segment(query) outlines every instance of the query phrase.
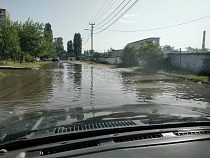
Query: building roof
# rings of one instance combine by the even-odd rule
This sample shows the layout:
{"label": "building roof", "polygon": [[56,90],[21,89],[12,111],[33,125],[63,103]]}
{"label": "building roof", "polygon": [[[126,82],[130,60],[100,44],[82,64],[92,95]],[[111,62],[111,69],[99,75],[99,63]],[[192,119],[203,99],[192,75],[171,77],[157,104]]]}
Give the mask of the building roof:
{"label": "building roof", "polygon": [[152,37],[148,38],[136,41],[129,43],[128,44],[136,43],[146,41],[152,39],[160,39],[160,37]]}

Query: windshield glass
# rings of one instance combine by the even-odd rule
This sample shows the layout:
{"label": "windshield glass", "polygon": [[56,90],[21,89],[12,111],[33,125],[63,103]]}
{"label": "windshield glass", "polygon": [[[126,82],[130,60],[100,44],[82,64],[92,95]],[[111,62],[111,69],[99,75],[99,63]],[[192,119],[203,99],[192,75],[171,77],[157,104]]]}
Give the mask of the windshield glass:
{"label": "windshield glass", "polygon": [[[13,0],[1,0],[0,7],[0,143],[14,140],[20,137],[32,138],[48,135],[58,127],[65,126],[73,126],[116,120],[123,120],[142,119],[142,125],[163,124],[185,122],[209,121],[210,107],[210,20],[210,4],[209,0],[172,1],[162,0],[158,1],[134,0],[127,1],[107,0],[93,0],[89,1],[83,0],[76,1],[70,0],[54,1],[56,0],[34,1],[22,0],[17,2]],[[27,132],[16,136],[5,139],[6,135],[14,135],[22,132]],[[32,136],[30,131],[41,131]]]}

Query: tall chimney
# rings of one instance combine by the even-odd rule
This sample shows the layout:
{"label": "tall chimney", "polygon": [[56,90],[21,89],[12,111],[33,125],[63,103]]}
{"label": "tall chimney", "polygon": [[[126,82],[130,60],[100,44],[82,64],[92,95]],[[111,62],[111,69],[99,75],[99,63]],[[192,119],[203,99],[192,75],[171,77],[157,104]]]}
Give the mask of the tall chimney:
{"label": "tall chimney", "polygon": [[206,31],[203,32],[203,37],[202,48],[204,51],[205,47],[205,37]]}

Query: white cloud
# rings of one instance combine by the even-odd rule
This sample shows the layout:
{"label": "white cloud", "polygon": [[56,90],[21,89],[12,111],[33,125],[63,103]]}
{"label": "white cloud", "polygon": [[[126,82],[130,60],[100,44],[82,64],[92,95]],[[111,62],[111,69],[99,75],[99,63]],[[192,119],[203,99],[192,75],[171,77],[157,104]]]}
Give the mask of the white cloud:
{"label": "white cloud", "polygon": [[139,23],[136,21],[132,21],[122,20],[123,19],[119,20],[119,22],[124,23]]}
{"label": "white cloud", "polygon": [[122,17],[129,17],[138,16],[140,14],[127,14]]}

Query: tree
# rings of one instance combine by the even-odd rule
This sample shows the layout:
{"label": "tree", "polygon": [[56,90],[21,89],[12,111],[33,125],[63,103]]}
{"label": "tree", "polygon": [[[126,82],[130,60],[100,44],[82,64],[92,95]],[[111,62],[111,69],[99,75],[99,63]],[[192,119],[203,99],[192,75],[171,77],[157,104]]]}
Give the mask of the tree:
{"label": "tree", "polygon": [[13,59],[15,63],[18,59],[21,63],[23,60],[28,61],[35,61],[35,57],[45,56],[48,57],[52,56],[52,55],[55,51],[54,52],[53,38],[51,26],[48,22],[45,26],[41,23],[36,22],[35,24],[30,18],[25,22],[23,23],[13,22],[8,20],[6,21],[1,21],[0,24],[0,54],[2,59],[7,61],[9,59]]}
{"label": "tree", "polygon": [[74,53],[76,57],[76,60],[79,60],[80,55],[81,57],[82,47],[82,41],[80,33],[76,33],[75,32],[73,41],[74,45],[73,43],[74,49]]}
{"label": "tree", "polygon": [[107,51],[108,56],[112,56],[112,51],[115,49],[111,48],[108,50]]}
{"label": "tree", "polygon": [[16,23],[11,22],[7,20],[8,21],[2,21],[0,25],[0,51],[2,59],[6,61],[6,64],[9,58],[13,58],[15,62],[18,57],[19,59],[20,49],[18,33],[18,27]]}
{"label": "tree", "polygon": [[160,66],[161,60],[163,56],[163,51],[158,44],[155,44],[151,42],[145,42],[138,50],[137,56],[139,61],[140,61],[141,65],[146,66],[144,67],[156,68]]}
{"label": "tree", "polygon": [[67,52],[70,53],[74,53],[74,49],[72,40],[71,40],[67,42]]}
{"label": "tree", "polygon": [[174,47],[173,47],[169,45],[165,45],[164,47],[163,45],[163,50],[167,52],[174,51]]}
{"label": "tree", "polygon": [[186,50],[191,52],[195,51],[195,49],[189,46],[190,47],[186,47]]}
{"label": "tree", "polygon": [[58,38],[54,38],[54,45],[56,52],[57,56],[60,56],[60,54],[64,49],[63,42],[63,38],[61,37],[56,37]]}
{"label": "tree", "polygon": [[43,52],[42,56],[45,57],[50,58],[48,57],[53,57],[55,54],[55,48],[53,44],[53,35],[51,27],[52,26],[48,23],[46,23],[44,30],[44,37],[45,45],[44,43],[45,47],[45,52]]}
{"label": "tree", "polygon": [[39,57],[45,50],[44,32],[42,31],[44,30],[43,25],[42,23],[37,23],[39,22],[34,23],[32,20],[28,19],[25,23],[22,24],[21,22],[19,25],[19,34],[21,51],[23,52],[22,55],[22,60],[25,58],[26,61],[30,61],[34,60],[35,57]]}
{"label": "tree", "polygon": [[137,49],[133,46],[128,44],[128,46],[127,44],[123,50],[122,57],[121,56],[122,62],[122,64],[125,66],[134,66],[138,65],[137,59],[136,57]]}
{"label": "tree", "polygon": [[189,46],[190,47],[186,47],[186,50],[192,52],[198,52],[205,51],[209,51],[209,49],[207,48],[202,49],[194,48],[193,48]]}

